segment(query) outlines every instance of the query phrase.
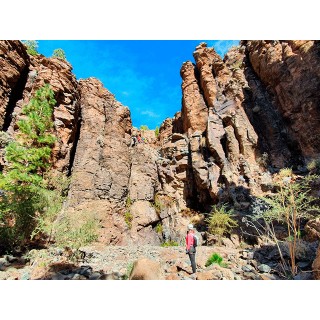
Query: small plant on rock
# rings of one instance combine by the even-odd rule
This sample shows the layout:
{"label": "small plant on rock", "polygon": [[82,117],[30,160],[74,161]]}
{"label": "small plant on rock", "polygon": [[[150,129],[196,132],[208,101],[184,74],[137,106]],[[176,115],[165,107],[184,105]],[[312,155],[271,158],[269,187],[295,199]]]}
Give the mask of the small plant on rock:
{"label": "small plant on rock", "polygon": [[141,125],[140,128],[141,131],[144,131],[149,130],[148,126],[146,125]]}
{"label": "small plant on rock", "polygon": [[314,159],[309,162],[308,161],[307,168],[311,173],[317,174],[320,174],[320,159]]}
{"label": "small plant on rock", "polygon": [[127,266],[127,271],[123,278],[124,280],[128,280],[128,279],[130,276],[133,269],[134,265],[131,261]]}
{"label": "small plant on rock", "polygon": [[155,129],[155,137],[157,138],[159,135],[159,129],[158,125]]}
{"label": "small plant on rock", "polygon": [[207,267],[213,264],[217,264],[222,267],[227,267],[227,265],[224,261],[223,263],[223,258],[217,253],[213,253],[208,259],[205,265]]}
{"label": "small plant on rock", "polygon": [[167,241],[161,244],[161,247],[166,247],[179,246],[179,244],[177,242],[173,241],[169,240],[171,241]]}
{"label": "small plant on rock", "polygon": [[130,211],[126,211],[124,217],[125,217],[125,221],[129,229],[133,228],[132,227],[132,224],[133,216],[131,212]]}
{"label": "small plant on rock", "polygon": [[214,206],[206,221],[208,224],[208,232],[214,235],[217,235],[219,240],[219,245],[221,242],[221,237],[226,234],[230,233],[230,231],[238,225],[236,221],[232,218],[233,212],[232,210],[227,210],[225,205],[220,206],[222,207]]}
{"label": "small plant on rock", "polygon": [[158,234],[162,234],[163,232],[163,227],[161,223],[160,222],[156,225],[155,230]]}
{"label": "small plant on rock", "polygon": [[96,214],[92,212],[85,212],[81,211],[79,212],[65,215],[59,219],[56,220],[54,228],[54,238],[55,242],[58,247],[69,247],[73,249],[78,249],[83,246],[87,245],[93,242],[98,240],[98,233],[99,223],[96,218]]}

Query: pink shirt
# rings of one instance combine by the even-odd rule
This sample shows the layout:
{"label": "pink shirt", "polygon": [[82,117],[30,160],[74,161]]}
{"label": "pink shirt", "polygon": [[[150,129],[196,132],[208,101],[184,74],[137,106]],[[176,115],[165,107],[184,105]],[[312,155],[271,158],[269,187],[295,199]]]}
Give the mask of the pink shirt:
{"label": "pink shirt", "polygon": [[186,237],[186,249],[189,250],[191,246],[193,246],[194,241],[193,234],[194,233],[188,233]]}

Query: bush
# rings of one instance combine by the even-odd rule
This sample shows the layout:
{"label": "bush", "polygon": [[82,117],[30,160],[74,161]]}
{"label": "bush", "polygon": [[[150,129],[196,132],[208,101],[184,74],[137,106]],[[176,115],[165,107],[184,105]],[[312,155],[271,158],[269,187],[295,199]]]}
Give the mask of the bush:
{"label": "bush", "polygon": [[307,165],[307,169],[312,173],[316,174],[320,174],[320,159],[314,159],[310,161],[309,161]]}
{"label": "bush", "polygon": [[130,229],[132,228],[132,224],[133,216],[130,211],[126,211],[124,217],[125,217],[125,221],[127,225],[129,228]]}
{"label": "bush", "polygon": [[236,221],[232,218],[233,212],[232,210],[227,210],[225,204],[220,207],[214,206],[208,218],[205,220],[208,224],[208,232],[214,235],[217,235],[219,239],[219,244],[222,236],[226,234],[230,233],[230,231],[238,225]]}
{"label": "bush", "polygon": [[123,278],[123,280],[128,280],[128,279],[130,276],[132,272],[134,265],[131,261],[127,266],[127,271]]}
{"label": "bush", "polygon": [[55,49],[53,52],[53,53],[52,57],[59,58],[65,60],[66,60],[66,56],[64,50],[60,48],[59,49]]}
{"label": "bush", "polygon": [[215,263],[216,264],[217,264],[222,267],[227,267],[227,264],[223,262],[223,258],[217,253],[213,253],[208,259],[205,265],[207,267]]}
{"label": "bush", "polygon": [[161,223],[160,222],[156,225],[155,230],[158,234],[162,234],[163,232],[163,227]]}
{"label": "bush", "polygon": [[[310,218],[319,213],[320,209],[316,202],[317,199],[311,195],[312,187],[312,183],[319,177],[314,175],[309,175],[305,177],[294,177],[291,169],[285,168],[273,177],[277,188],[277,192],[265,197],[261,197],[261,200],[264,201],[266,210],[257,213],[250,219],[245,219],[244,222],[255,228],[259,235],[265,237],[276,245],[280,256],[282,269],[285,275],[289,269],[291,276],[294,276],[297,272],[296,262],[295,264],[297,244],[302,232],[301,222]],[[278,239],[274,226],[278,224],[284,226],[287,231],[285,242],[288,244],[290,257],[289,262],[285,260],[282,253],[281,244],[282,240]]]}
{"label": "bush", "polygon": [[95,213],[86,212],[82,211],[77,213],[67,214],[62,217],[57,219],[54,224],[53,231],[55,244],[59,247],[69,247],[74,249],[78,249],[83,246],[87,245],[93,242],[98,240],[98,232],[99,224],[95,217]]}
{"label": "bush", "polygon": [[158,125],[155,129],[155,137],[157,138],[159,135],[159,129]]}
{"label": "bush", "polygon": [[27,50],[26,50],[28,54],[33,55],[33,56],[38,55],[38,50],[37,52],[38,46],[38,42],[35,40],[26,40],[21,42],[27,47]]}
{"label": "bush", "polygon": [[166,247],[179,246],[179,244],[177,242],[173,241],[167,241],[163,243],[162,242],[161,247]]}
{"label": "bush", "polygon": [[43,236],[47,237],[47,242],[50,242],[53,231],[54,225],[55,220],[57,219],[58,215],[62,208],[63,203],[66,198],[69,187],[70,182],[70,178],[69,178],[62,174],[53,174],[49,173],[45,176],[44,183],[45,188],[41,190],[42,194],[41,198],[42,202],[41,207],[44,208],[42,214],[36,216],[37,224],[31,235],[31,240],[38,236]]}
{"label": "bush", "polygon": [[140,130],[145,131],[145,130],[149,130],[148,126],[146,125],[141,125],[140,128]]}

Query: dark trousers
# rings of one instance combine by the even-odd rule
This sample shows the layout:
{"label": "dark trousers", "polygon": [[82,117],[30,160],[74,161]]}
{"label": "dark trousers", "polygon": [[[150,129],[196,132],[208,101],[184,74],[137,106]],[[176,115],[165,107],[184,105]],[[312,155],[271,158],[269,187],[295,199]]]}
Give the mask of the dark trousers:
{"label": "dark trousers", "polygon": [[193,273],[197,272],[196,271],[196,266],[195,257],[195,253],[188,253],[192,268]]}

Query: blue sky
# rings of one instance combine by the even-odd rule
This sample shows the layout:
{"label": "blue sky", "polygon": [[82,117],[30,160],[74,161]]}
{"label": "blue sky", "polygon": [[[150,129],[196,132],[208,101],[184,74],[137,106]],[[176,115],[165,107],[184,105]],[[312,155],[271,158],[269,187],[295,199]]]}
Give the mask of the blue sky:
{"label": "blue sky", "polygon": [[198,44],[204,41],[210,46],[214,46],[215,50],[223,57],[230,47],[238,44],[239,40],[116,40],[40,40],[38,50],[40,54],[51,57],[54,49],[61,48],[65,51],[67,60],[72,64],[74,73],[78,79],[92,77],[98,78],[109,91],[115,94],[117,100],[130,108],[132,121],[134,126],[147,125],[151,130],[160,125],[166,117],[173,117],[176,112],[181,110],[181,83],[180,70],[182,63],[188,60],[194,61],[192,54]]}

